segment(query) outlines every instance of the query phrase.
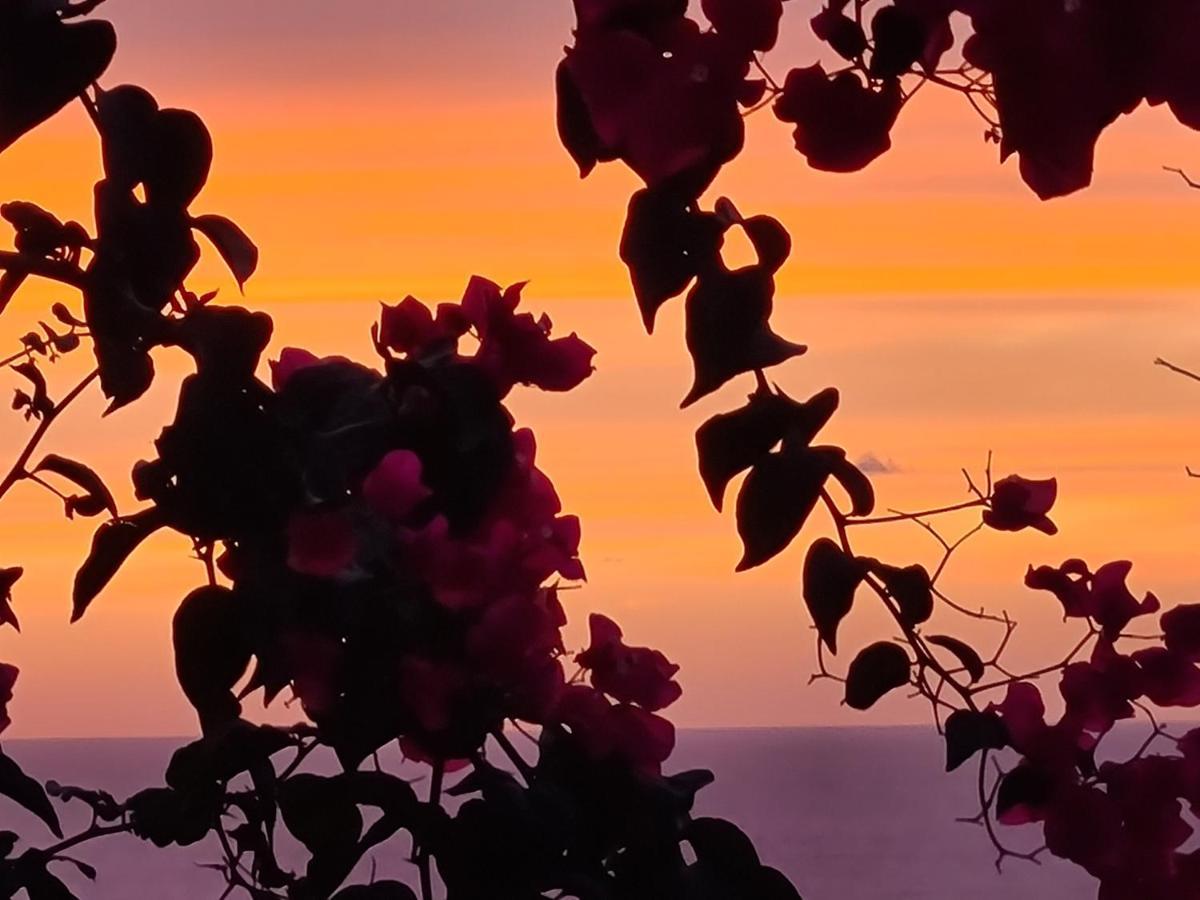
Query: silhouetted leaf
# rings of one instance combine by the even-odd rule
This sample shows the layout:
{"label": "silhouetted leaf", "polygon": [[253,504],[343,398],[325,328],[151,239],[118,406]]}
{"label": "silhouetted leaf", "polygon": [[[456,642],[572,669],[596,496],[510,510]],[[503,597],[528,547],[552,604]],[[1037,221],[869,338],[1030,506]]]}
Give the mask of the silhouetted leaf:
{"label": "silhouetted leaf", "polygon": [[683,812],[690,813],[694,805],[696,794],[704,788],[712,784],[715,780],[715,776],[712,771],[705,769],[698,769],[677,773],[664,778],[665,782],[680,801],[680,807]]}
{"label": "silhouetted leaf", "polygon": [[686,306],[686,342],[693,361],[694,375],[693,385],[681,405],[686,407],[716,390],[737,375],[772,367],[808,351],[805,346],[787,341],[772,331],[769,324],[775,287],[772,275],[759,266],[750,266],[733,272],[711,271],[703,274],[689,293]]}
{"label": "silhouetted leaf", "polygon": [[273,321],[269,315],[235,306],[202,306],[192,309],[179,323],[173,340],[195,359],[199,372],[226,381],[243,381],[253,377],[273,332]]}
{"label": "silhouetted leaf", "polygon": [[55,406],[54,402],[48,396],[45,378],[36,363],[30,359],[13,366],[13,370],[25,377],[33,387],[30,409],[38,418],[42,418],[53,413]]}
{"label": "silhouetted leaf", "polygon": [[693,820],[684,830],[683,837],[691,846],[698,860],[718,866],[724,873],[731,874],[753,873],[760,865],[760,860],[751,840],[740,828],[726,820],[709,817],[701,817]]}
{"label": "silhouetted leaf", "polygon": [[0,314],[4,311],[29,276],[24,272],[16,269],[9,269],[0,274]]}
{"label": "silhouetted leaf", "polygon": [[870,75],[879,78],[897,77],[908,71],[921,57],[925,49],[926,33],[922,21],[916,14],[890,4],[878,10],[871,23],[874,46],[870,64]]}
{"label": "silhouetted leaf", "polygon": [[673,183],[638,191],[631,197],[620,247],[620,256],[629,269],[635,293],[646,330],[653,333],[657,310],[668,300],[681,294],[699,273],[719,266],[719,254],[726,226],[718,216],[700,210],[694,194]]}
{"label": "silhouetted leaf", "polygon": [[244,773],[254,774],[257,767],[270,764],[270,756],[296,744],[287,732],[273,726],[257,725],[239,718],[217,725],[201,738],[179,748],[172,755],[166,774],[166,781],[169,786],[187,794],[199,793]]}
{"label": "silhouetted leaf", "polygon": [[154,129],[158,112],[158,103],[148,91],[136,85],[121,85],[114,88],[98,91],[96,103],[102,146],[102,156],[106,179],[116,190],[129,191],[143,181],[147,167],[147,159],[154,149]]}
{"label": "silhouetted leaf", "polygon": [[81,328],[86,327],[86,323],[79,319],[64,303],[56,302],[51,309],[52,313],[57,320],[68,326]]}
{"label": "silhouetted leaf", "polygon": [[143,396],[153,382],[154,368],[145,334],[152,320],[156,325],[162,320],[157,313],[141,305],[128,283],[116,276],[100,278],[93,272],[93,281],[84,295],[84,310],[94,341],[94,348],[100,372],[102,393],[112,401],[105,414],[109,414]]}
{"label": "silhouetted leaf", "polygon": [[852,502],[851,516],[869,516],[875,509],[875,496],[873,487],[868,477],[855,465],[845,458],[833,460],[830,475],[841,484]]}
{"label": "silhouetted leaf", "polygon": [[616,160],[616,154],[606,147],[595,131],[588,109],[570,73],[566,60],[559,63],[556,73],[557,122],[560,140],[578,166],[581,177],[586,177],[594,168],[597,162]]}
{"label": "silhouetted leaf", "polygon": [[79,871],[88,880],[95,881],[98,873],[95,867],[83,861],[68,857],[58,857],[57,860],[71,865]]}
{"label": "silhouetted leaf", "polygon": [[889,642],[878,642],[862,650],[848,668],[845,690],[845,703],[853,708],[864,712],[889,692],[908,683],[910,676],[910,662],[907,654],[899,645]]}
{"label": "silhouetted leaf", "polygon": [[[54,454],[49,454],[39,463],[34,472],[48,471],[62,476],[86,492],[87,498],[70,498],[78,502],[68,504],[68,515],[77,510],[81,515],[94,515],[106,509],[115,520],[119,515],[114,498],[97,473],[83,463]],[[81,502],[85,500],[93,501],[89,503]]]}
{"label": "silhouetted leaf", "polygon": [[860,561],[846,554],[838,544],[826,538],[821,538],[810,547],[803,570],[803,593],[806,605],[821,638],[833,653],[837,653],[837,630],[841,621],[851,610],[856,591],[866,575],[866,566]]}
{"label": "silhouetted leaf", "polygon": [[957,658],[969,675],[972,684],[976,683],[982,679],[985,673],[984,663],[976,650],[964,642],[951,636],[935,635],[925,638],[928,643],[944,648]]}
{"label": "silhouetted leaf", "polygon": [[0,625],[11,624],[15,630],[20,631],[20,627],[18,619],[12,608],[12,590],[16,583],[24,575],[24,569],[20,567],[0,568]]}
{"label": "silhouetted leaf", "polygon": [[922,565],[914,565],[902,568],[893,566],[872,559],[867,561],[871,571],[878,576],[897,605],[903,622],[910,627],[923,623],[931,617],[933,610],[933,596],[931,580],[928,572]]}
{"label": "silhouetted leaf", "polygon": [[833,7],[826,7],[811,20],[811,26],[814,33],[819,39],[825,42],[844,59],[852,61],[864,53],[868,46],[868,42],[861,24],[843,12]]}
{"label": "silhouetted leaf", "polygon": [[201,233],[213,243],[241,287],[256,271],[259,259],[259,250],[244,231],[235,223],[226,217],[211,214],[196,217],[191,220],[192,227]]}
{"label": "silhouetted leaf", "polygon": [[117,35],[111,25],[100,20],[67,25],[58,20],[52,5],[8,2],[0,6],[0,153],[25,133],[48,119],[77,97],[106,70],[115,52]]}
{"label": "silhouetted leaf", "polygon": [[1046,806],[1057,785],[1047,773],[1026,763],[1021,763],[1004,775],[999,784],[996,797],[996,818],[1004,824],[1024,824],[1037,819],[1037,812]]}
{"label": "silhouetted leaf", "polygon": [[354,802],[348,781],[338,776],[326,777],[308,773],[298,773],[279,784],[279,804],[284,823],[290,833],[315,855],[358,843],[362,828],[362,816]]}
{"label": "silhouetted leaf", "polygon": [[721,510],[726,486],[733,477],[757,463],[787,434],[791,443],[809,444],[828,421],[838,406],[839,396],[835,389],[827,389],[801,404],[784,395],[771,392],[758,392],[751,396],[748,404],[739,410],[715,416],[703,424],[697,431],[696,436],[700,473],[715,507]]}
{"label": "silhouetted leaf", "polygon": [[72,622],[79,620],[92,602],[105,587],[133,551],[151,534],[165,524],[163,513],[155,506],[132,516],[104,523],[95,533],[89,555],[77,573],[74,585]]}
{"label": "silhouetted leaf", "polygon": [[383,814],[365,830],[361,842],[364,849],[382,843],[402,828],[411,828],[420,815],[421,805],[411,785],[403,779],[389,773],[380,771],[352,771],[342,774],[348,793],[355,803],[379,809]]}
{"label": "silhouetted leaf", "polygon": [[763,564],[784,550],[798,534],[815,506],[835,460],[844,456],[844,450],[826,447],[811,448],[786,444],[782,450],[768,455],[753,468],[743,484],[738,498],[737,517],[738,530],[743,542],[744,555],[736,570],[743,571]]}
{"label": "silhouetted leaf", "polygon": [[754,248],[758,258],[758,266],[763,270],[773,275],[779,271],[790,255],[792,247],[792,240],[790,235],[782,224],[772,216],[758,215],[740,221],[740,224]]}
{"label": "silhouetted leaf", "polygon": [[155,205],[185,209],[200,192],[207,180],[211,166],[213,151],[211,136],[202,120],[194,112],[178,109],[160,109],[154,119],[153,151],[145,160],[146,167],[143,180],[148,202]]}
{"label": "silhouetted leaf", "polygon": [[23,880],[28,900],[78,900],[77,896],[59,879],[45,868],[46,861],[39,860],[35,863],[30,859],[30,865],[26,865]]}
{"label": "silhouetted leaf", "polygon": [[0,750],[0,793],[12,800],[41,819],[56,837],[62,838],[62,832],[58,817],[42,785],[24,773],[17,763]]}
{"label": "silhouetted leaf", "polygon": [[946,771],[953,771],[981,750],[1001,750],[1008,744],[1008,735],[1003,722],[997,714],[989,711],[957,710],[946,719],[944,730],[947,750]]}
{"label": "silhouetted leaf", "polygon": [[176,675],[185,695],[198,713],[203,730],[208,733],[214,725],[237,718],[241,710],[232,689],[249,665],[252,653],[245,627],[245,613],[234,592],[218,586],[207,586],[195,590],[183,600],[173,619],[173,637]]}
{"label": "silhouetted leaf", "polygon": [[761,866],[755,878],[751,890],[751,895],[758,900],[802,900],[801,896],[797,890],[783,873],[769,866]]}
{"label": "silhouetted leaf", "polygon": [[197,843],[205,837],[216,823],[220,808],[220,793],[189,794],[167,787],[146,789],[135,794],[126,801],[133,833],[161,848],[176,844],[186,846]]}

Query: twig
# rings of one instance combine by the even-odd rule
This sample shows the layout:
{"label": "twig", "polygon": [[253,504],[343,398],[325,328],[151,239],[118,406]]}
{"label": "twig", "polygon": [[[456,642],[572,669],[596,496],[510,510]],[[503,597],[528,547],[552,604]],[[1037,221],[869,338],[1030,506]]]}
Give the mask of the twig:
{"label": "twig", "polygon": [[17,482],[28,477],[26,467],[33,454],[53,423],[62,413],[99,375],[99,370],[94,370],[70,391],[58,404],[43,417],[26,446],[17,458],[8,474],[0,484],[0,498],[6,495]]}
{"label": "twig", "polygon": [[1167,166],[1162,166],[1165,171],[1179,175],[1188,187],[1194,189],[1200,189],[1200,182],[1197,182],[1190,178],[1184,170],[1180,168]]}

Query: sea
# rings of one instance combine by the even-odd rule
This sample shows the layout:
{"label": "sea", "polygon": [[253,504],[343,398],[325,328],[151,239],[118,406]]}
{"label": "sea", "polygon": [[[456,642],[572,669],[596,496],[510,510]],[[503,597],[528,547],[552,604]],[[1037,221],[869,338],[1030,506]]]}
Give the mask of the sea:
{"label": "sea", "polygon": [[[830,728],[681,730],[669,770],[705,767],[714,770],[718,780],[699,794],[697,814],[725,817],[738,823],[755,841],[763,862],[784,871],[807,900],[1081,900],[1096,897],[1096,882],[1075,867],[1046,856],[1037,864],[1009,858],[998,870],[995,851],[981,826],[959,821],[976,813],[975,766],[945,774],[941,740],[927,728]],[[54,869],[82,900],[218,900],[225,888],[223,876],[203,866],[220,859],[216,842],[161,850],[126,835],[106,837],[71,850],[71,855],[96,867],[97,879],[91,882],[66,863]],[[4,747],[33,777],[108,790],[119,798],[160,781],[171,753],[181,742],[171,739],[9,740]],[[364,865],[360,875],[412,879],[403,841],[382,846]],[[0,802],[0,826],[31,836],[42,846],[54,841],[36,820]],[[1002,837],[1015,848],[1031,849],[1039,845],[1038,828],[1001,829]],[[73,804],[62,809],[65,829],[86,827],[88,815]]]}

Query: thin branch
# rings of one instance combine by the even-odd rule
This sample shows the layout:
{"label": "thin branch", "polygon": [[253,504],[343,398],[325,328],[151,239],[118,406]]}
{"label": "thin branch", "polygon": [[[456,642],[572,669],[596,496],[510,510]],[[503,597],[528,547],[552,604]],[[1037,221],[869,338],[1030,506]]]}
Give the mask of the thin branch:
{"label": "thin branch", "polygon": [[1164,166],[1163,169],[1165,171],[1179,175],[1188,187],[1194,189],[1200,189],[1200,182],[1197,182],[1190,178],[1184,170],[1176,167]]}
{"label": "thin branch", "polygon": [[847,519],[846,526],[852,526],[882,524],[897,522],[918,520],[938,515],[946,514],[980,507],[986,504],[983,499],[975,499],[957,504],[913,513],[897,513],[893,515],[872,518],[856,519]]}
{"label": "thin branch", "polygon": [[534,777],[534,770],[523,757],[503,732],[502,728],[497,728],[491,735],[504,753],[518,770],[527,784],[532,785]]}
{"label": "thin branch", "polygon": [[0,251],[0,271],[8,271],[18,274],[31,275],[56,281],[82,291],[87,287],[88,281],[86,274],[78,265],[64,260],[55,260],[7,251]]}
{"label": "thin branch", "polygon": [[68,406],[99,377],[99,370],[94,370],[70,391],[58,404],[43,417],[26,446],[17,458],[8,474],[0,484],[0,498],[6,495],[17,482],[27,477],[26,468],[33,454],[51,426]]}
{"label": "thin branch", "polygon": [[106,836],[129,832],[132,828],[127,822],[115,825],[107,826],[93,826],[80,833],[65,839],[56,844],[38,851],[48,857],[54,857],[71,848],[91,840]]}
{"label": "thin branch", "polygon": [[[416,862],[419,872],[421,900],[433,900],[431,861],[430,853],[427,847],[423,845],[418,852]],[[432,778],[429,796],[427,803],[431,807],[440,806],[442,785],[444,774],[444,764],[440,761],[436,761],[433,766]]]}
{"label": "thin branch", "polygon": [[1154,364],[1196,381],[1200,381],[1200,374],[1198,374],[1173,364],[1161,358],[1156,358]]}

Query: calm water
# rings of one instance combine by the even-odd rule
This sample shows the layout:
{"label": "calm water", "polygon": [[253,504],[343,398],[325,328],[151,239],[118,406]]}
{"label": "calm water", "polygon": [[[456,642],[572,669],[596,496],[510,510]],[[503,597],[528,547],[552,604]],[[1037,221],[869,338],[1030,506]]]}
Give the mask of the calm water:
{"label": "calm water", "polygon": [[[1084,900],[1095,895],[1093,881],[1072,867],[1050,859],[1039,866],[1012,860],[997,874],[990,845],[980,828],[955,822],[955,818],[973,812],[973,772],[943,774],[939,739],[924,729],[887,728],[682,731],[675,760],[680,768],[711,767],[719,780],[701,794],[698,813],[731,817],[754,838],[765,861],[788,873],[807,900],[1002,900]],[[120,835],[85,846],[76,854],[100,868],[96,884],[67,877],[85,900],[125,900],[152,895],[158,900],[193,900],[219,897],[223,886],[220,876],[195,865],[219,858],[215,845],[161,851]],[[5,749],[37,777],[107,789],[120,797],[152,782],[158,783],[175,742],[167,740],[9,741]],[[6,804],[0,805],[0,825],[31,835],[45,835],[44,829]],[[379,873],[404,876],[406,845],[388,846],[377,858]],[[1005,830],[1014,845],[1037,843],[1038,834]],[[85,824],[66,815],[64,827]]]}

